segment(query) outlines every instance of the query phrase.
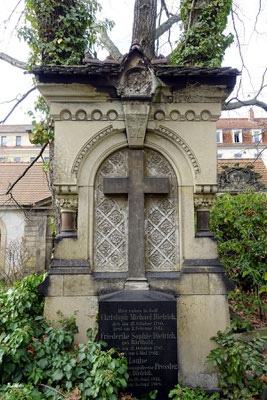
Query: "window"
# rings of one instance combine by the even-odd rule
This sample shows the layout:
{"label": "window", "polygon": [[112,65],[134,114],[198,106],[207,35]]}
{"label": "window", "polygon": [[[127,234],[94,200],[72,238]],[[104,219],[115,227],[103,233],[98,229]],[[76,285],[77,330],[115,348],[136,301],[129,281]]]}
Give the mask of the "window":
{"label": "window", "polygon": [[260,143],[262,140],[262,135],[261,130],[252,130],[252,137],[253,143]]}
{"label": "window", "polygon": [[234,130],[233,133],[233,143],[242,143],[242,130]]}
{"label": "window", "polygon": [[216,131],[217,143],[223,143],[223,134],[222,130],[218,130]]}
{"label": "window", "polygon": [[21,146],[21,136],[16,136],[16,146]]}
{"label": "window", "polygon": [[236,153],[238,154],[234,154],[234,158],[242,158],[242,154],[240,153]]}
{"label": "window", "polygon": [[6,146],[7,144],[7,137],[5,136],[1,136],[1,146]]}
{"label": "window", "polygon": [[254,158],[260,159],[261,157],[262,159],[262,154],[260,153],[254,153]]}
{"label": "window", "polygon": [[218,158],[222,158],[222,153],[218,153],[217,156]]}
{"label": "window", "polygon": [[15,162],[21,162],[21,157],[14,157],[13,160]]}
{"label": "window", "polygon": [[6,160],[6,158],[2,157],[0,157],[0,162],[5,162]]}
{"label": "window", "polygon": [[35,159],[35,157],[30,157],[30,162],[34,161]]}
{"label": "window", "polygon": [[50,158],[48,157],[44,157],[44,161],[47,162],[51,161],[50,160]]}

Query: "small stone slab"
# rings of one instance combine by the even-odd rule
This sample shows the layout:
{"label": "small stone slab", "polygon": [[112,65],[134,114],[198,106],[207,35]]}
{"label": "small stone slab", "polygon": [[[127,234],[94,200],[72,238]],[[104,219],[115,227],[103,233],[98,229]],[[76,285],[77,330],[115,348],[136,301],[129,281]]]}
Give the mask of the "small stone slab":
{"label": "small stone slab", "polygon": [[105,295],[100,297],[99,306],[99,339],[107,343],[109,347],[113,347],[120,352],[124,353],[128,360],[128,370],[129,376],[127,392],[139,398],[144,394],[156,389],[158,390],[158,395],[157,399],[167,399],[169,391],[177,384],[178,378],[177,351],[177,312],[176,301],[174,297],[170,295],[158,292],[148,291],[123,291]]}

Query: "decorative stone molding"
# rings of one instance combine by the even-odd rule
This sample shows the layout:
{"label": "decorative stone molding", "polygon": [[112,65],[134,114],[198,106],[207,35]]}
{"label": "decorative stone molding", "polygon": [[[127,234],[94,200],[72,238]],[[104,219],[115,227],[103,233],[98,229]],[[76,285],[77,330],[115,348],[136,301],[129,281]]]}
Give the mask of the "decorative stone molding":
{"label": "decorative stone molding", "polygon": [[70,196],[68,197],[57,198],[56,201],[57,206],[59,207],[61,211],[66,211],[64,212],[72,211],[76,211],[78,208],[78,200],[77,196],[75,197]]}
{"label": "decorative stone molding", "polygon": [[78,198],[76,197],[61,197],[63,198],[56,199],[56,203],[58,207],[59,207],[61,211],[76,211],[78,208]]}
{"label": "decorative stone molding", "polygon": [[108,135],[113,131],[113,127],[114,126],[110,125],[96,133],[92,138],[87,141],[79,152],[75,159],[71,172],[77,176],[75,177],[77,177],[80,166],[82,162],[82,161],[88,152],[91,147]]}
{"label": "decorative stone molding", "polygon": [[195,196],[194,199],[194,205],[196,209],[200,211],[201,210],[206,211],[210,209],[214,204],[216,199],[215,200],[215,196]]}
{"label": "decorative stone molding", "polygon": [[161,125],[160,125],[158,131],[156,132],[160,134],[164,137],[166,137],[174,143],[183,149],[189,159],[190,159],[191,163],[196,175],[200,173],[200,167],[196,157],[193,151],[190,147],[185,141],[185,140],[180,137],[176,132],[168,128]]}
{"label": "decorative stone molding", "polygon": [[127,137],[129,148],[143,148],[144,146],[145,135],[147,129],[148,117],[150,109],[150,103],[146,102],[132,101],[128,101],[123,104],[123,108],[125,117],[125,124]]}
{"label": "decorative stone molding", "polygon": [[116,110],[112,109],[109,110],[105,113],[99,109],[94,109],[91,111],[87,111],[83,109],[78,110],[74,113],[72,113],[69,109],[65,109],[61,111],[59,115],[53,115],[54,120],[59,121],[107,121],[124,120],[124,115],[120,114]]}
{"label": "decorative stone molding", "polygon": [[197,115],[195,111],[190,109],[186,111],[186,112],[182,114],[180,110],[176,109],[171,110],[168,114],[166,111],[162,111],[161,109],[155,110],[154,109],[151,115],[150,114],[149,120],[153,120],[164,121],[162,120],[171,121],[179,121],[186,122],[188,121],[193,122],[191,121],[197,122],[216,121],[219,117],[218,115],[214,115],[210,113],[210,111],[205,109],[200,112],[201,113]]}
{"label": "decorative stone molding", "polygon": [[61,195],[76,195],[78,194],[77,187],[76,185],[70,184],[59,184],[55,183],[54,186],[56,194],[60,196]]}
{"label": "decorative stone molding", "polygon": [[214,185],[196,185],[195,189],[195,193],[198,194],[215,194],[217,192],[218,186],[217,184],[212,184]]}

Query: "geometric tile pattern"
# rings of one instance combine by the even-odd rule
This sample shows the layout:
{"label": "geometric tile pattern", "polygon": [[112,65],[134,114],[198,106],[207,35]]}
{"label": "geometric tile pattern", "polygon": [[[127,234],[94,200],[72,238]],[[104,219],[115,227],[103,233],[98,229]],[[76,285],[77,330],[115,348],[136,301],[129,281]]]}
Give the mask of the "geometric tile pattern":
{"label": "geometric tile pattern", "polygon": [[[103,177],[127,177],[128,173],[128,150],[124,149],[115,152],[103,162],[97,174],[95,184],[95,210],[94,271],[99,272],[119,272],[128,271],[128,203],[126,195],[106,196],[103,193]],[[170,185],[170,191],[168,195],[145,195],[145,267],[146,271],[172,271],[179,270],[178,211],[178,193],[176,176],[173,169],[167,160],[160,153],[146,148],[145,152],[144,171],[146,176],[161,177],[169,177]]]}
{"label": "geometric tile pattern", "polygon": [[178,230],[178,194],[176,177],[173,169],[167,160],[161,155],[153,150],[145,150],[145,172],[147,176],[165,177],[168,176],[170,184],[170,191],[168,195],[157,195],[145,196],[145,243],[146,271],[172,271],[179,270],[179,253]]}
{"label": "geometric tile pattern", "polygon": [[94,271],[99,272],[122,272],[128,270],[128,261],[127,256],[128,242],[127,238],[128,234],[127,215],[128,217],[128,205],[127,196],[120,195],[116,196],[105,196],[103,193],[103,177],[127,177],[128,153],[126,149],[115,152],[103,162],[96,176],[95,205],[95,220],[94,267]]}

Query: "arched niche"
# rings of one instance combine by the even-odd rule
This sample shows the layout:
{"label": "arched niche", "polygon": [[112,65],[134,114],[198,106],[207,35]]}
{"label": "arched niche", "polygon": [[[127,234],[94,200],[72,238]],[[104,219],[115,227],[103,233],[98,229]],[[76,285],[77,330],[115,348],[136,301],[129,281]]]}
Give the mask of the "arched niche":
{"label": "arched niche", "polygon": [[[122,148],[112,153],[101,163],[96,175],[94,189],[94,226],[93,245],[94,253],[93,271],[98,272],[128,272],[128,246],[132,246],[128,241],[128,231],[130,222],[128,218],[128,200],[127,195],[105,195],[103,191],[103,178],[125,178],[129,175],[128,166],[128,148]],[[145,227],[145,268],[147,272],[171,272],[180,270],[179,241],[179,223],[178,190],[177,177],[173,168],[168,160],[159,152],[149,148],[144,148],[144,176],[158,178],[167,177],[170,185],[169,193],[164,195],[155,194],[144,196]]]}

